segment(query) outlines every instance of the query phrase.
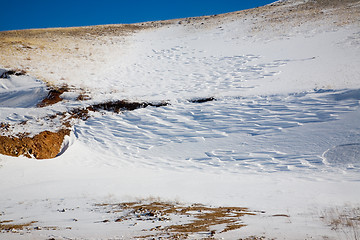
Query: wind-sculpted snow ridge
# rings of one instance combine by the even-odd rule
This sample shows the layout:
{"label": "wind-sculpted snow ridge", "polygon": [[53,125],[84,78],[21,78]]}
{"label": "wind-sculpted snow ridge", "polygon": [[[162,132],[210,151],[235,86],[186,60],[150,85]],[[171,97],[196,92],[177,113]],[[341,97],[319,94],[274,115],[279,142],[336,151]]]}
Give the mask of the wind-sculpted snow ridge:
{"label": "wind-sculpted snow ridge", "polygon": [[[321,136],[311,142],[307,136],[292,136],[291,131],[298,133],[304,131],[303,135],[310,134],[306,128],[310,126],[313,132],[322,132],[322,128],[317,129],[320,123],[331,126],[345,115],[358,109],[359,105],[358,99],[360,95],[351,95],[352,97],[346,98],[352,90],[324,91],[318,89],[310,92],[282,95],[250,97],[225,97],[201,103],[181,102],[159,108],[148,108],[117,115],[99,115],[92,118],[75,128],[76,133],[80,140],[94,148],[105,149],[118,149],[107,154],[124,155],[123,160],[132,161],[135,157],[139,163],[153,165],[156,159],[161,159],[170,147],[181,150],[166,155],[172,159],[169,163],[175,167],[183,167],[185,163],[196,166],[205,165],[214,167],[227,171],[240,171],[247,170],[259,172],[294,171],[311,170],[317,171],[327,167],[328,163],[323,161],[322,155],[325,144],[321,146],[323,140],[330,144],[335,140],[323,139],[329,136]],[[198,150],[183,152],[181,149],[189,145]],[[335,131],[350,131],[346,127],[340,128]],[[354,170],[359,171],[360,164],[355,164]],[[359,135],[351,141],[360,141]],[[291,146],[292,141],[297,145]],[[306,146],[314,144],[311,148]]]}

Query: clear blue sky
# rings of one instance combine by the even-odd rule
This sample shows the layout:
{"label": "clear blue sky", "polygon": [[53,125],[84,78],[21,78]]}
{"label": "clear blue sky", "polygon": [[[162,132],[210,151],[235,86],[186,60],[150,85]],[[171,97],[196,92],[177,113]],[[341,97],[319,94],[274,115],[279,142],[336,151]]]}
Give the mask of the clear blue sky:
{"label": "clear blue sky", "polygon": [[36,28],[61,27],[81,26],[107,24],[131,23],[198,16],[217,14],[251,8],[268,4],[276,0],[250,0],[246,1],[240,0],[60,0],[1,0],[0,9],[0,31]]}

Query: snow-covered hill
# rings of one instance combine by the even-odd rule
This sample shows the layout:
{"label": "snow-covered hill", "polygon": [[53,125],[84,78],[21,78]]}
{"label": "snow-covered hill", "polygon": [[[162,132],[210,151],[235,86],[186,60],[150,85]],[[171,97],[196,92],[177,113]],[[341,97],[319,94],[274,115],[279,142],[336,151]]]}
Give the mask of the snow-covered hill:
{"label": "snow-covered hill", "polygon": [[[6,154],[0,156],[0,239],[127,239],[142,236],[146,238],[160,237],[245,239],[250,236],[283,239],[359,238],[360,159],[360,2],[354,0],[338,1],[282,0],[260,8],[220,15],[127,25],[114,25],[73,28],[0,32],[0,97],[1,151]],[[212,212],[225,217],[208,206],[246,207],[247,214],[230,213],[238,219],[214,223],[207,228],[191,229],[187,224],[203,218],[198,212]],[[39,160],[26,157],[39,157],[38,152],[55,146],[51,139],[64,141],[55,158]],[[174,210],[158,212],[136,212],[155,202],[162,202],[162,207]],[[72,130],[64,139],[48,134],[65,130]],[[203,210],[195,207],[174,211],[195,203],[205,204]],[[181,230],[172,224],[186,226],[188,230]],[[20,227],[9,228],[10,224],[25,224]],[[351,225],[339,221],[345,216]]]}

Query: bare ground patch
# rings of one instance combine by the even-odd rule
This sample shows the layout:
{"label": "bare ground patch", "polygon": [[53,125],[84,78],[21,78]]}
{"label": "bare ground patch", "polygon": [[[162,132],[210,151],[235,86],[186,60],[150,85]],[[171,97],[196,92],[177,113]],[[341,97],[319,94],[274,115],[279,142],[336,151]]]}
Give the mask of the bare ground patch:
{"label": "bare ground patch", "polygon": [[116,101],[108,101],[108,102],[91,105],[88,109],[95,111],[103,110],[110,111],[117,113],[119,113],[122,111],[132,111],[141,108],[145,108],[149,106],[158,107],[169,105],[169,103],[165,102],[154,103],[148,102],[138,102],[123,100],[118,100]]}
{"label": "bare ground patch", "polygon": [[8,220],[4,221],[0,221],[0,232],[16,232],[18,230],[22,230],[29,227],[33,224],[37,222],[35,221],[33,221],[28,223],[16,224],[11,220]]}
{"label": "bare ground patch", "polygon": [[39,107],[43,107],[55,104],[63,100],[64,99],[60,96],[65,92],[69,92],[69,88],[65,85],[61,87],[51,87],[48,94],[37,106]]}
{"label": "bare ground patch", "polygon": [[0,74],[0,78],[8,78],[12,75],[18,76],[25,75],[26,73],[26,71],[18,69],[10,69],[12,70],[7,70],[3,72]]}
{"label": "bare ground patch", "polygon": [[216,101],[216,98],[212,97],[208,97],[204,98],[200,98],[190,99],[189,102],[194,103],[203,103],[207,102]]}
{"label": "bare ground patch", "polygon": [[15,156],[17,157],[23,155],[30,158],[45,159],[54,158],[59,153],[65,136],[70,134],[70,129],[62,129],[56,132],[44,131],[38,134],[33,137],[18,137],[0,136],[0,153],[6,155]]}
{"label": "bare ground patch", "polygon": [[[115,216],[111,219],[103,219],[98,223],[120,223],[127,224],[136,220],[140,224],[144,224],[148,227],[140,230],[145,234],[134,237],[140,239],[156,239],[160,238],[171,239],[186,239],[194,236],[200,239],[211,239],[219,234],[238,230],[246,225],[240,218],[246,215],[256,215],[246,208],[236,207],[211,207],[200,204],[193,204],[189,206],[178,204],[158,201],[152,202],[143,202],[131,202],[115,204],[97,204],[98,211],[104,211],[110,215]],[[137,224],[133,224],[135,229]]]}
{"label": "bare ground patch", "polygon": [[[229,239],[264,240],[270,238],[248,235],[243,229],[248,225],[242,219],[262,217],[248,209],[241,207],[232,207],[210,206],[199,204],[182,204],[178,202],[169,202],[156,198],[151,197],[147,199],[131,202],[107,203],[86,203],[84,206],[79,204],[68,206],[60,202],[56,204],[48,199],[42,202],[37,202],[37,204],[45,203],[40,212],[31,213],[31,217],[24,215],[15,217],[16,219],[9,217],[6,219],[7,213],[0,214],[0,234],[11,234],[14,238],[18,233],[24,238],[32,237],[34,238],[47,236],[47,239],[55,238],[63,239],[75,236],[81,232],[80,239],[87,239],[92,237],[90,229],[99,230],[99,234],[96,235],[98,239],[200,239]],[[25,211],[33,206],[22,205]],[[35,221],[26,221],[23,219],[34,219]],[[43,216],[47,216],[44,220]]]}

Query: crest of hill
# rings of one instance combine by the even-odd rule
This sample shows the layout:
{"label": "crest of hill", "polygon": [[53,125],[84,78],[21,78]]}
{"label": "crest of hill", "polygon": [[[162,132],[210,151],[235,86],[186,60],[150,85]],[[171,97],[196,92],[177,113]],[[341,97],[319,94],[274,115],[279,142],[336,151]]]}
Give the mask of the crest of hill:
{"label": "crest of hill", "polygon": [[360,0],[280,0],[268,5],[251,9],[215,15],[157,21],[129,24],[113,24],[78,27],[56,28],[17,30],[0,32],[0,37],[3,41],[10,37],[17,38],[44,38],[53,36],[72,37],[80,37],[84,38],[104,36],[120,36],[130,34],[141,30],[173,24],[188,24],[215,25],[227,20],[233,20],[237,18],[248,17],[261,17],[258,20],[264,19],[270,22],[282,22],[292,20],[298,19],[307,20],[318,20],[324,17],[322,15],[327,10],[331,11],[331,15],[338,15],[343,21],[336,24],[344,24],[358,22],[360,10]]}
{"label": "crest of hill", "polygon": [[289,0],[287,1],[280,1],[261,7],[240,11],[216,15],[131,24],[119,24],[78,27],[21,30],[0,32],[0,63],[2,68],[24,70],[29,74],[50,84],[58,84],[70,78],[90,78],[95,74],[88,69],[104,69],[111,64],[112,60],[124,52],[123,48],[129,40],[128,36],[143,31],[164,27],[177,26],[186,29],[189,33],[216,28],[226,23],[234,22],[241,24],[249,35],[256,36],[261,39],[271,36],[281,36],[293,30],[293,28],[311,24],[311,28],[317,28],[325,23],[330,26],[336,27],[360,23],[360,0]]}

